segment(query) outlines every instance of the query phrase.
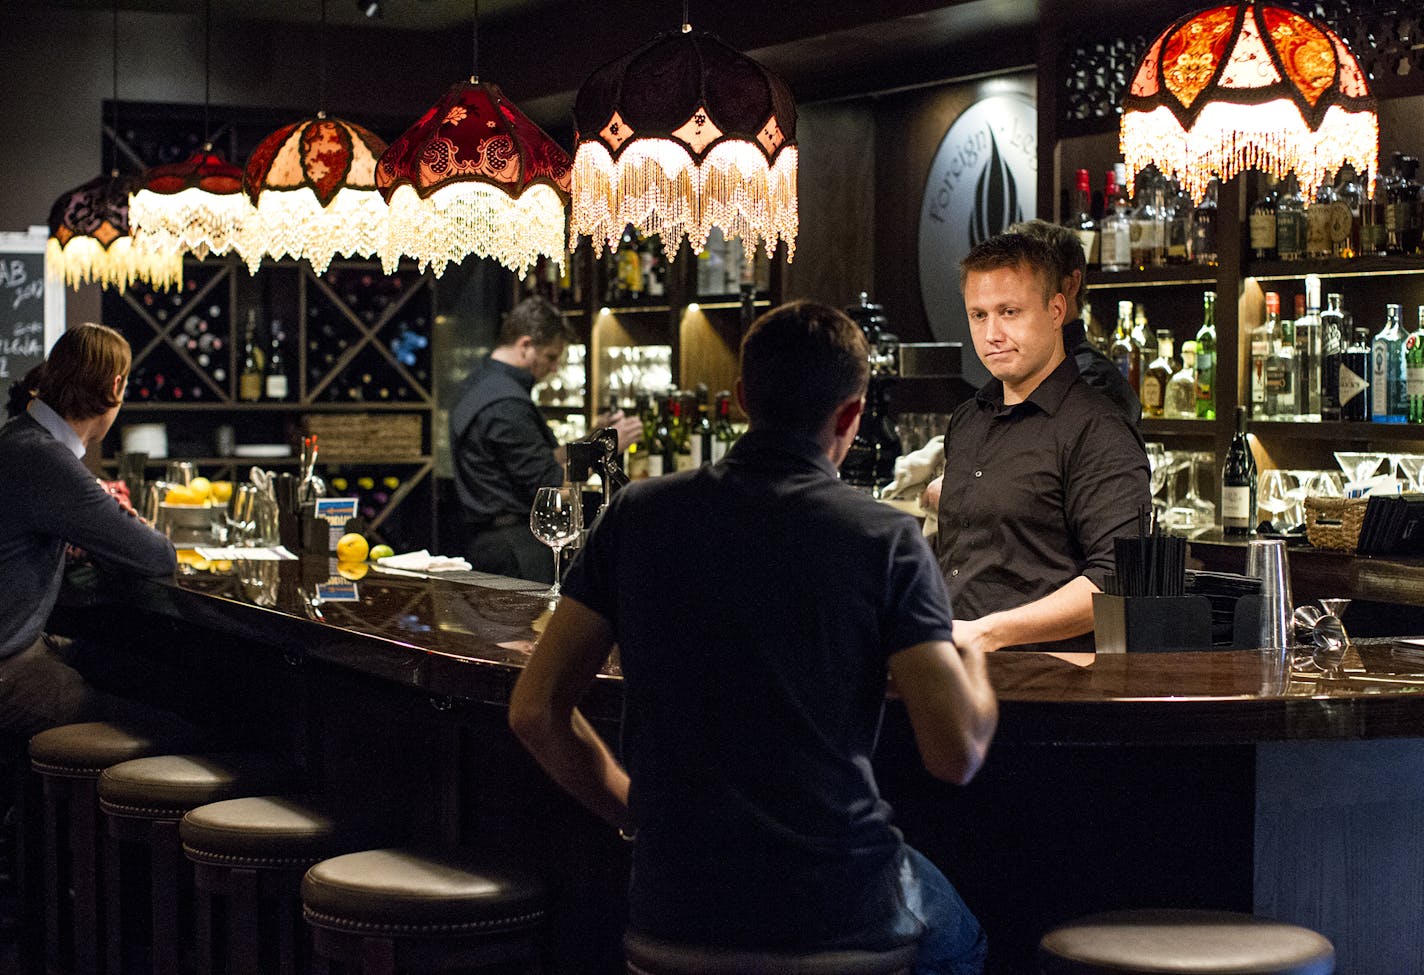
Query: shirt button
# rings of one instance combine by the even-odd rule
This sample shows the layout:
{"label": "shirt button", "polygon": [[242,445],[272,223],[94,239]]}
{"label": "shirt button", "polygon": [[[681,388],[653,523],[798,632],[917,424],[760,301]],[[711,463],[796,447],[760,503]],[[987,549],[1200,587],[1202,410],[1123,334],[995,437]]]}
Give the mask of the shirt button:
{"label": "shirt button", "polygon": [[956,568],[951,570],[951,575],[957,577],[959,574],[959,570],[960,569]]}
{"label": "shirt button", "polygon": [[983,476],[982,470],[975,470],[974,475],[977,479]]}

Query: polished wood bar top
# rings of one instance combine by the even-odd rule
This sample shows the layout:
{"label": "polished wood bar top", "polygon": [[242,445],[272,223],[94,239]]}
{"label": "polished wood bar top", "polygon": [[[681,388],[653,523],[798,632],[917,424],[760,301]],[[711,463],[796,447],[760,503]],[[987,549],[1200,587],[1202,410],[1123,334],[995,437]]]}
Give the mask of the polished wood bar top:
{"label": "polished wood bar top", "polygon": [[[366,566],[361,579],[342,578],[325,559],[303,561],[214,563],[199,571],[187,564],[175,579],[107,583],[98,596],[274,648],[295,658],[319,660],[400,684],[440,699],[503,703],[552,610],[540,585],[476,573],[443,574],[433,577],[397,574]],[[1069,743],[1238,743],[1277,739],[1424,737],[1424,665],[1395,654],[1392,640],[1362,640],[1327,675],[1305,660],[1289,670],[1258,651],[1093,654],[997,653],[990,656],[990,674],[1001,700],[1000,740]],[[604,666],[585,706],[592,716],[615,720],[621,711],[621,683],[616,658]]]}
{"label": "polished wood bar top", "polygon": [[[1316,548],[1308,545],[1290,544],[1287,551],[1294,594],[1297,600],[1340,597],[1424,607],[1424,559],[1392,556],[1363,556],[1347,551]],[[1211,571],[1244,572],[1247,541],[1223,538],[1218,530],[1191,540],[1189,555]]]}

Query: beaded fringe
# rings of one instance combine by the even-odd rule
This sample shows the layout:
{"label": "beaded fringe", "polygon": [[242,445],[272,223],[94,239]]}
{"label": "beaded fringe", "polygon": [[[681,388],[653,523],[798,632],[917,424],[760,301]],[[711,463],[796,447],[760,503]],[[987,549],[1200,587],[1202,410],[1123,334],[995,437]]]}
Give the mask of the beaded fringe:
{"label": "beaded fringe", "polygon": [[264,257],[307,259],[317,275],[324,274],[337,254],[347,257],[374,257],[382,251],[388,235],[388,209],[378,191],[344,187],[337,192],[328,206],[323,207],[311,189],[304,187],[296,190],[265,189],[258,199],[258,205],[243,229],[237,248],[254,275]]}
{"label": "beaded fringe", "polygon": [[130,197],[130,226],[132,235],[139,241],[152,241],[149,245],[160,250],[190,251],[200,259],[210,254],[223,255],[238,245],[244,223],[253,210],[244,193],[214,194],[190,187],[175,194],[158,194],[144,189]]}
{"label": "beaded fringe", "polygon": [[399,186],[390,198],[388,238],[380,254],[385,272],[393,274],[402,254],[414,258],[423,270],[433,267],[438,278],[449,264],[458,264],[472,253],[493,258],[523,277],[543,255],[562,265],[565,222],[563,203],[555,191],[543,183],[529,187],[516,199],[499,189],[475,182],[461,182],[440,189],[423,201],[410,185]]}
{"label": "beaded fringe", "polygon": [[46,259],[48,267],[60,270],[67,286],[77,289],[81,284],[92,283],[122,291],[135,282],[146,283],[159,290],[167,290],[180,286],[182,281],[182,253],[176,249],[166,253],[157,253],[141,245],[136,246],[131,236],[118,237],[106,248],[92,237],[75,236],[63,247],[53,237],[47,242]]}

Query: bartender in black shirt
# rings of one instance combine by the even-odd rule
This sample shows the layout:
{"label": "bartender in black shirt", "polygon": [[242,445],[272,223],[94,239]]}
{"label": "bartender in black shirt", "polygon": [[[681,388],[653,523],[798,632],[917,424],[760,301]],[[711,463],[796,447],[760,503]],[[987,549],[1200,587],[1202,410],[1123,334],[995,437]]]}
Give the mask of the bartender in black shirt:
{"label": "bartender in black shirt", "polygon": [[945,445],[946,469],[938,504],[939,527],[936,550],[956,612],[954,642],[983,649],[1093,650],[1092,596],[1113,568],[1113,538],[1133,531],[1139,509],[1150,504],[1148,463],[1140,435],[1110,400],[1084,382],[1064,348],[1063,327],[1067,303],[1061,291],[1056,254],[1046,243],[1030,236],[1008,233],[980,242],[961,263],[960,278],[976,352],[993,378],[952,415]]}
{"label": "bartender in black shirt", "polygon": [[[577,339],[554,306],[536,295],[518,304],[503,320],[496,348],[465,383],[450,414],[450,437],[455,486],[463,509],[468,537],[468,560],[475,569],[536,581],[552,582],[553,570],[547,549],[531,533],[528,517],[538,488],[564,483],[564,453],[530,396],[533,386],[555,371],[569,341]],[[641,421],[618,412],[598,419],[597,424],[617,427],[621,449],[641,435]]]}

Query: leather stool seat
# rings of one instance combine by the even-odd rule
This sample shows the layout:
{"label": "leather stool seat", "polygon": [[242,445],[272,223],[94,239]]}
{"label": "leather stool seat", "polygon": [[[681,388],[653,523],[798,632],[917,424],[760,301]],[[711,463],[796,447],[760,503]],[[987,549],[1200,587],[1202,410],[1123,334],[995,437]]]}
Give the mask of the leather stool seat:
{"label": "leather stool seat", "polygon": [[1039,960],[1043,975],[1122,975],[1126,973],[1156,975],[1328,975],[1334,971],[1334,949],[1328,939],[1309,929],[1240,913],[1194,910],[1130,910],[1091,915],[1065,924],[1046,934],[1039,944]]}
{"label": "leather stool seat", "polygon": [[918,946],[913,944],[889,951],[834,950],[805,953],[767,952],[706,948],[668,942],[628,932],[623,939],[629,975],[910,975],[918,953]]}
{"label": "leather stool seat", "polygon": [[99,825],[97,785],[100,774],[109,766],[129,760],[194,747],[193,734],[174,727],[114,722],[86,722],[59,726],[36,734],[29,741],[30,764],[42,781],[43,849],[44,954],[47,971],[73,971],[83,975],[100,970],[99,945],[106,943],[99,898],[106,848]]}
{"label": "leather stool seat", "polygon": [[309,869],[302,882],[303,914],[311,928],[318,970],[329,961],[361,962],[364,975],[386,975],[398,971],[437,971],[497,965],[533,965],[537,954],[536,933],[544,918],[545,887],[537,878],[515,871],[487,867],[476,854],[460,851],[427,851],[389,848],[363,851],[322,861]]}
{"label": "leather stool seat", "polygon": [[[109,972],[144,971],[159,975],[177,975],[185,943],[183,905],[191,903],[191,872],[186,868],[179,836],[179,820],[194,807],[241,796],[269,793],[296,783],[299,773],[293,766],[258,753],[218,753],[209,755],[161,755],[121,762],[104,770],[98,784],[99,805],[107,820],[109,841],[106,872]],[[148,869],[148,898],[124,897],[124,885],[136,871],[127,870],[121,850],[142,852]],[[147,939],[137,934],[147,930]]]}
{"label": "leather stool seat", "polygon": [[[387,842],[391,834],[382,814],[328,798],[271,795],[224,800],[197,807],[185,814],[179,828],[183,849],[194,870],[194,883],[198,895],[197,938],[201,971],[224,968],[228,975],[291,975],[306,971],[306,943],[302,928],[299,891],[303,873],[320,860]],[[226,966],[220,965],[213,953],[216,944],[226,944]],[[214,920],[224,925],[223,938],[213,938]]]}

